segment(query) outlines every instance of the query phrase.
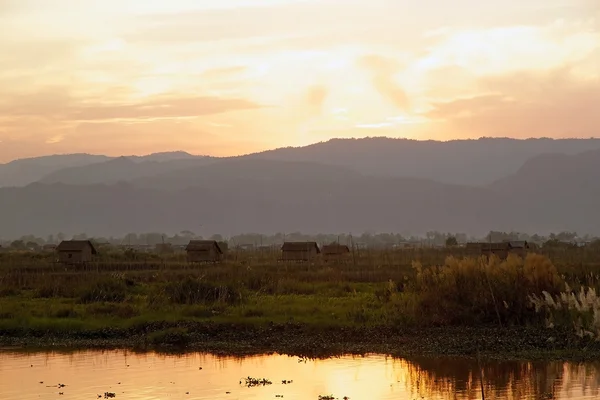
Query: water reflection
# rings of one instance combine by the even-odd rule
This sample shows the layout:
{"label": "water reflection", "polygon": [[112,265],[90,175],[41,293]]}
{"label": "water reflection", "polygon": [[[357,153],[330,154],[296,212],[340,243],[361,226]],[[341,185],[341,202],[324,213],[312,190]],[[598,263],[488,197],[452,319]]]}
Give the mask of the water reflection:
{"label": "water reflection", "polygon": [[[362,357],[341,357],[322,360],[306,360],[280,355],[251,356],[246,358],[205,354],[168,355],[152,353],[134,353],[123,351],[89,351],[69,353],[34,353],[0,352],[0,399],[9,400],[36,398],[57,398],[62,391],[61,399],[94,399],[106,392],[115,393],[116,399],[150,400],[159,399],[260,399],[278,398],[306,400],[317,400],[319,395],[333,395],[340,399],[347,395],[350,399],[481,399],[480,374],[475,360],[468,359],[434,358],[397,359],[377,355]],[[526,362],[482,362],[486,399],[586,399],[599,398],[600,363]],[[244,386],[243,378],[248,376],[271,379],[272,385],[248,388]],[[293,380],[292,384],[283,384],[282,380]],[[56,387],[60,383],[66,384],[64,388]]]}

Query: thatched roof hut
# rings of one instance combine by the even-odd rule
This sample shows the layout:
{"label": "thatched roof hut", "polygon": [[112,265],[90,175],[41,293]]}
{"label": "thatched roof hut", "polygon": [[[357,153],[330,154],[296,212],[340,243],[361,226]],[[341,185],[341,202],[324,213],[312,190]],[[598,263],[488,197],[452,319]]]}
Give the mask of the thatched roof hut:
{"label": "thatched roof hut", "polygon": [[93,256],[98,254],[97,250],[92,242],[88,240],[71,240],[67,241],[63,241],[55,248],[58,255],[59,262],[67,264],[71,264],[82,263],[92,261]]}
{"label": "thatched roof hut", "polygon": [[315,259],[321,252],[316,242],[285,242],[282,246],[282,261],[311,261]]}
{"label": "thatched roof hut", "polygon": [[222,259],[224,254],[218,242],[214,240],[191,240],[188,244],[185,249],[187,253],[187,257],[189,262],[220,262]]}

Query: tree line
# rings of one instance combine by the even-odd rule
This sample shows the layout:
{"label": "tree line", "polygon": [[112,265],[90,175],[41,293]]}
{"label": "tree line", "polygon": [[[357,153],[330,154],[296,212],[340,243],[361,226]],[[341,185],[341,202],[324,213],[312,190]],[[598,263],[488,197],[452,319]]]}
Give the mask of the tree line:
{"label": "tree line", "polygon": [[173,245],[186,245],[190,240],[205,239],[227,242],[232,247],[249,245],[254,247],[278,245],[286,241],[314,241],[320,244],[336,242],[349,245],[364,245],[370,247],[382,247],[405,244],[412,244],[431,247],[450,246],[461,244],[471,241],[499,242],[524,240],[539,244],[564,243],[589,243],[599,238],[588,235],[579,236],[576,232],[562,232],[545,235],[512,232],[490,231],[485,237],[476,237],[461,233],[445,233],[437,231],[430,231],[423,235],[403,235],[395,233],[382,233],[366,232],[359,235],[343,234],[304,234],[299,232],[289,233],[278,233],[270,235],[255,233],[249,233],[225,237],[220,234],[215,234],[204,237],[188,230],[184,230],[175,234],[155,233],[130,233],[122,237],[99,237],[89,236],[84,233],[69,236],[63,233],[48,236],[44,238],[33,235],[26,235],[14,240],[0,241],[1,247],[19,250],[37,250],[48,244],[57,244],[64,240],[90,240],[97,244],[106,244],[126,246],[153,246],[163,243],[169,243]]}

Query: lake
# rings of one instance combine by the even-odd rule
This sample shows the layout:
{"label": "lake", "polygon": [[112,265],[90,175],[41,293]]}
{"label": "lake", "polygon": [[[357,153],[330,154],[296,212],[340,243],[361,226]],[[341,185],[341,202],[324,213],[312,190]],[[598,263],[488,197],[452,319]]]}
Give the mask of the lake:
{"label": "lake", "polygon": [[[475,360],[467,359],[433,358],[398,359],[380,355],[339,357],[321,360],[303,359],[282,355],[271,355],[244,357],[222,356],[195,353],[182,355],[170,355],[121,351],[46,352],[30,353],[2,351],[0,355],[0,399],[6,400],[49,399],[104,399],[107,392],[109,398],[134,400],[183,399],[275,399],[319,400],[319,396],[331,395],[340,400],[346,397],[352,400],[421,399],[481,399],[480,371]],[[600,363],[542,362],[482,362],[486,399],[600,399]],[[270,380],[272,384],[253,386],[246,386],[245,377]]]}

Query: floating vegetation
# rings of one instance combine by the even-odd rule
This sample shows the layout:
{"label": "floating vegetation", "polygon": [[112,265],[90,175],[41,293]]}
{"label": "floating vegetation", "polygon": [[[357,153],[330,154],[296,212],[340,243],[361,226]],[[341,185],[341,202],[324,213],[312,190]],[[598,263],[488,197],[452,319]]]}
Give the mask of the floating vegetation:
{"label": "floating vegetation", "polygon": [[251,377],[247,377],[246,379],[245,377],[245,385],[246,387],[265,386],[270,385],[273,383],[269,380],[264,378],[260,379],[255,378]]}

